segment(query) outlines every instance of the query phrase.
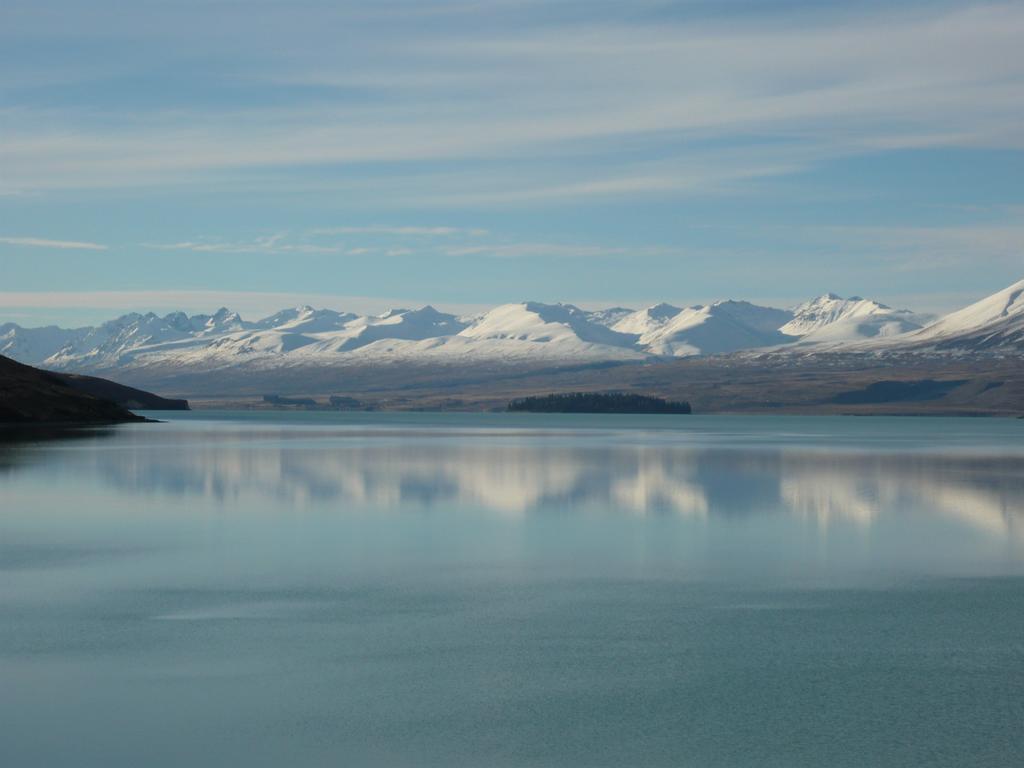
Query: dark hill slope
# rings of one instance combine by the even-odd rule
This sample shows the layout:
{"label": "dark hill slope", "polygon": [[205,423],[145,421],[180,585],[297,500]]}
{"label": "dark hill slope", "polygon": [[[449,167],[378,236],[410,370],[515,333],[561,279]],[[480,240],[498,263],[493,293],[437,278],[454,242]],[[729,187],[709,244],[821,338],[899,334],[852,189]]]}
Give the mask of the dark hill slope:
{"label": "dark hill slope", "polygon": [[147,421],[115,403],[72,388],[58,376],[16,362],[0,355],[0,424],[60,424],[104,424]]}
{"label": "dark hill slope", "polygon": [[54,373],[57,378],[71,388],[98,398],[111,401],[124,408],[144,410],[190,410],[187,399],[164,398],[149,392],[101,378],[76,374]]}

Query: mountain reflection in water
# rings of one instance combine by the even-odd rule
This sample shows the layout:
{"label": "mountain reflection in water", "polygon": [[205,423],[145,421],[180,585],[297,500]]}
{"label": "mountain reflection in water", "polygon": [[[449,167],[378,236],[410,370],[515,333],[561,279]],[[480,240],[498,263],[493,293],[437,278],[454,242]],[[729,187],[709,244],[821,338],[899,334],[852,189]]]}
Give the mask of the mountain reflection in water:
{"label": "mountain reflection in water", "polygon": [[427,510],[437,508],[468,508],[506,515],[588,513],[736,518],[781,513],[824,526],[840,521],[867,527],[884,514],[940,515],[991,535],[1017,537],[1024,528],[1024,456],[1017,453],[893,451],[784,443],[755,445],[698,445],[663,434],[652,438],[623,431],[403,430],[313,430],[300,426],[275,429],[223,429],[194,423],[185,428],[153,426],[87,435],[87,439],[5,446],[3,467],[12,472],[29,463],[39,472],[89,474],[126,495],[180,497],[221,506],[242,506],[260,499],[292,510],[324,505],[344,510]]}

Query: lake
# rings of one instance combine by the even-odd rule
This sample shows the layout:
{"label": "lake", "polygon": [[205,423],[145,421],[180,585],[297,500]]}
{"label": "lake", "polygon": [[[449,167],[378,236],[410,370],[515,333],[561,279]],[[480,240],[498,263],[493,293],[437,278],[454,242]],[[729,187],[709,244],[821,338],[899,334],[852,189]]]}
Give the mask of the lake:
{"label": "lake", "polygon": [[203,412],[148,414],[168,421],[0,442],[0,766],[729,766],[1010,766],[1024,763],[1024,421],[922,418]]}

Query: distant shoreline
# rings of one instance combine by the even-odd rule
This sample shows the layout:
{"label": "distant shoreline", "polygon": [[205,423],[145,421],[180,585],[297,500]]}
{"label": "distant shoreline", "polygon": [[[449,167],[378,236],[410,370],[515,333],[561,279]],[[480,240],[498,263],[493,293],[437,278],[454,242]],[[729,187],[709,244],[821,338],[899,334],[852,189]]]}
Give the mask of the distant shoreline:
{"label": "distant shoreline", "polygon": [[[442,414],[507,414],[513,416],[519,413],[545,413],[541,411],[510,411],[505,407],[464,407],[454,408],[423,406],[405,403],[399,406],[384,405],[361,408],[334,408],[323,405],[298,407],[294,406],[276,406],[265,404],[256,400],[248,401],[227,398],[192,401],[190,412],[198,414],[209,411],[218,411],[248,413],[264,413],[355,414],[370,415],[375,413]],[[1017,413],[974,411],[918,410],[865,410],[859,411],[837,410],[833,411],[775,408],[760,410],[719,410],[710,412],[693,411],[690,416],[724,416],[763,417],[786,416],[823,417],[869,417],[992,419],[1024,420],[1024,415]],[[580,415],[673,415],[653,413],[576,412]],[[552,412],[569,415],[573,412]]]}
{"label": "distant shoreline", "polygon": [[546,370],[382,368],[332,371],[320,370],[287,377],[266,375],[268,387],[257,373],[249,382],[241,378],[203,378],[131,382],[168,395],[187,396],[193,408],[255,409],[276,407],[263,399],[270,392],[292,401],[314,402],[313,406],[284,405],[318,410],[447,411],[504,411],[510,401],[552,392],[631,393],[690,403],[694,413],[841,415],[926,415],[1019,417],[1024,414],[1024,361],[1011,359],[989,360],[985,366],[968,360],[925,364],[854,361],[840,358],[789,365],[774,360],[720,359],[687,360],[647,365],[628,365],[600,369]]}
{"label": "distant shoreline", "polygon": [[506,408],[510,412],[548,413],[631,414],[688,415],[692,412],[690,404],[684,401],[669,401],[661,398],[632,393],[620,393],[569,392],[525,397],[512,400]]}

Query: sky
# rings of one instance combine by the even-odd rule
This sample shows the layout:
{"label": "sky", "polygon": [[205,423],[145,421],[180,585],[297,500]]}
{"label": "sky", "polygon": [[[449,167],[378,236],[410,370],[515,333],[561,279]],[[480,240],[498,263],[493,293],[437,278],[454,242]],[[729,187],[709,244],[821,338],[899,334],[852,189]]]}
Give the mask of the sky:
{"label": "sky", "polygon": [[85,325],[131,311],[210,311],[225,304],[251,318],[300,303],[366,313],[427,303],[461,312],[518,300],[566,301],[589,307],[695,303],[735,297],[784,307],[828,291],[866,296],[920,311],[954,310],[1024,276],[1024,3],[755,0],[379,0],[356,2],[317,0],[5,0],[0,5],[0,323]]}

